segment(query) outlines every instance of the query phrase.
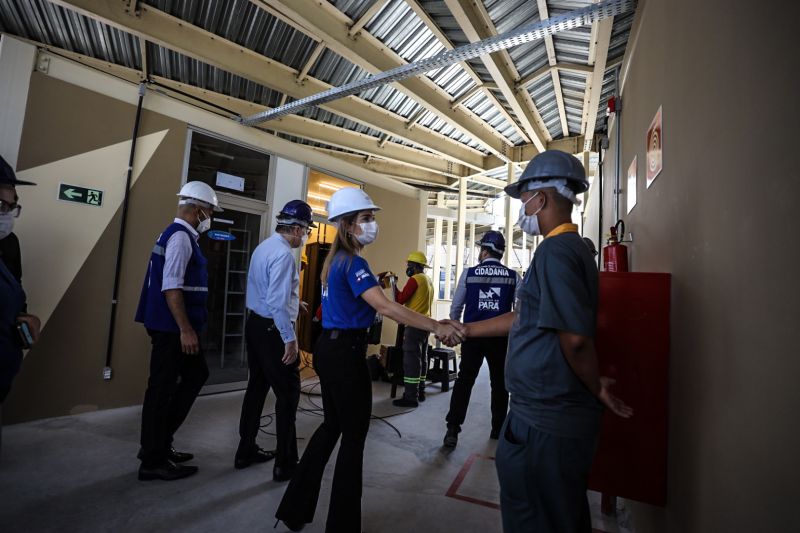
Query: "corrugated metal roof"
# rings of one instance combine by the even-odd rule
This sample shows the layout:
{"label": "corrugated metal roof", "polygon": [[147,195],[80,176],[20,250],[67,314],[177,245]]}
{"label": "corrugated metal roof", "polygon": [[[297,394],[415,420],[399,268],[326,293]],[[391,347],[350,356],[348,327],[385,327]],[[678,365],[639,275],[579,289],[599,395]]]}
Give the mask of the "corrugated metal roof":
{"label": "corrugated metal roof", "polygon": [[[140,0],[145,3],[290,67],[298,70],[306,64],[316,44],[315,40],[280,20],[249,0]],[[5,32],[135,69],[141,69],[140,42],[135,36],[44,0],[0,0],[0,30]],[[273,107],[283,99],[281,93],[231,73],[153,44],[148,44],[148,66],[154,74]],[[412,62],[435,54],[446,49],[404,0],[389,0],[384,2],[367,23],[365,29],[405,60]],[[515,115],[500,91],[492,91],[492,98],[480,91],[462,104],[513,144],[524,143],[516,128],[504,115]],[[497,30],[502,33],[539,19],[537,4],[531,0],[482,0]],[[368,75],[365,71],[326,48],[308,74],[332,85],[341,85]],[[561,70],[561,84],[570,135],[580,132],[587,75]],[[563,135],[551,76],[544,76],[527,88],[552,138]],[[586,27],[558,33],[553,37],[557,61],[587,64],[591,29]],[[383,86],[364,92],[360,97],[407,119],[417,112],[420,105],[395,87]],[[455,46],[467,44],[466,37],[443,0],[418,0],[421,7]],[[475,87],[475,80],[459,64],[425,74],[454,99]],[[524,77],[548,64],[544,41],[535,41],[507,50],[517,71]],[[419,124],[483,152],[482,145],[428,111],[418,120]],[[609,60],[623,56],[634,17],[632,12],[615,18],[609,51]],[[370,127],[323,110],[309,108],[301,115],[379,138],[383,135]],[[377,0],[327,0],[353,20],[360,19]],[[548,0],[548,9],[551,16],[586,6],[592,0]],[[605,74],[599,110],[604,115],[607,99],[615,90],[613,69]],[[482,83],[493,83],[492,79],[480,58],[467,62]],[[597,127],[602,128],[602,120],[598,118]]]}
{"label": "corrugated metal roof", "polygon": [[15,35],[131,68],[141,69],[138,39],[132,35],[43,0],[0,0],[0,30]]}

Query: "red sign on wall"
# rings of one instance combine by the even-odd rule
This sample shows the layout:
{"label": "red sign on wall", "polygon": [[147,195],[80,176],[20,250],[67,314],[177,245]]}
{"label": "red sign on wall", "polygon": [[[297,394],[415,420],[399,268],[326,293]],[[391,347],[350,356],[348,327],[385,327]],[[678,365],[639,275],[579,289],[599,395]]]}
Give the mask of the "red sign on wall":
{"label": "red sign on wall", "polygon": [[646,162],[646,185],[648,189],[660,173],[663,167],[663,141],[662,118],[662,107],[659,108],[647,131]]}

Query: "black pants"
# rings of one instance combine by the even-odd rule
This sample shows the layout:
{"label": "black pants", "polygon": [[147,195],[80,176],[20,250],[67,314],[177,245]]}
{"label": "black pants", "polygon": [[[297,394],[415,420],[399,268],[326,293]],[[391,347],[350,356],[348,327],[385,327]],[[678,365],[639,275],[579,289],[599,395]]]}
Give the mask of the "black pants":
{"label": "black pants", "polygon": [[145,394],[142,411],[141,446],[140,458],[144,466],[149,467],[157,465],[165,461],[175,433],[187,416],[200,390],[210,375],[205,358],[201,353],[191,355],[182,353],[179,333],[164,332],[147,330],[151,338],[152,348],[148,384]]}
{"label": "black pants", "polygon": [[509,395],[505,387],[504,370],[507,348],[507,337],[468,338],[462,345],[460,368],[451,398],[450,409],[446,418],[448,425],[462,425],[464,422],[473,386],[478,375],[485,357],[490,368],[492,431],[499,432],[505,419],[508,408]]}
{"label": "black pants", "polygon": [[254,451],[260,426],[262,412],[268,391],[271,387],[276,396],[275,414],[277,444],[275,466],[283,468],[293,468],[298,459],[295,422],[300,393],[299,361],[286,365],[281,360],[284,354],[284,343],[277,328],[272,320],[250,313],[245,326],[245,335],[248,353],[249,379],[242,407],[239,430],[240,438],[239,453],[248,453]]}
{"label": "black pants", "polygon": [[366,332],[325,330],[315,346],[314,367],[320,379],[324,416],[324,421],[311,437],[277,511],[276,517],[283,520],[305,523],[312,523],[319,496],[321,481],[327,462],[340,437],[341,441],[335,467],[326,529],[328,533],[360,533],[361,517],[362,473],[364,445],[369,428],[372,402],[371,382],[366,362]]}

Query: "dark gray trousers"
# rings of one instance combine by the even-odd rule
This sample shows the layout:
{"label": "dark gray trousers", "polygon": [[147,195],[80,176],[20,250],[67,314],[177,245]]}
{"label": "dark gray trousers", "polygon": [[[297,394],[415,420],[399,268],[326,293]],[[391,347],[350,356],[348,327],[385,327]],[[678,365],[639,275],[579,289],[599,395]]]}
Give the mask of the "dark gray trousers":
{"label": "dark gray trousers", "polygon": [[596,438],[565,438],[540,431],[526,423],[512,412],[508,413],[502,429],[496,453],[496,463],[501,493],[501,510],[504,533],[590,533],[592,529],[589,506],[586,494],[588,477],[596,445]]}

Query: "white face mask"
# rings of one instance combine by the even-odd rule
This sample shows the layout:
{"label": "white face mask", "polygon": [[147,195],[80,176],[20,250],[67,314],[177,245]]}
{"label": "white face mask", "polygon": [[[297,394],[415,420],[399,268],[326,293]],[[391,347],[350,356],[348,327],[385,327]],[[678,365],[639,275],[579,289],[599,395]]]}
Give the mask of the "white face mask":
{"label": "white face mask", "polygon": [[361,229],[362,233],[355,236],[357,240],[363,247],[375,241],[378,235],[378,226],[377,221],[371,221],[373,222],[361,223],[359,225]]}
{"label": "white face mask", "polygon": [[15,219],[9,212],[5,214],[0,214],[0,239],[3,239],[9,235],[13,230]]}
{"label": "white face mask", "polygon": [[537,192],[521,205],[517,224],[527,235],[536,236],[541,234],[538,221],[537,214],[541,211],[544,206],[544,203],[533,215],[527,215],[525,212],[526,204],[541,193]]}
{"label": "white face mask", "polygon": [[308,240],[309,236],[304,229],[303,235],[302,233],[300,247],[304,247],[306,244]]}
{"label": "white face mask", "polygon": [[204,233],[210,229],[212,220],[211,221],[211,217],[208,217],[200,221],[196,229],[200,234]]}

